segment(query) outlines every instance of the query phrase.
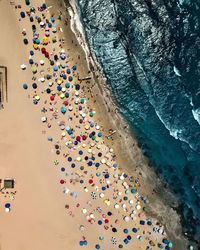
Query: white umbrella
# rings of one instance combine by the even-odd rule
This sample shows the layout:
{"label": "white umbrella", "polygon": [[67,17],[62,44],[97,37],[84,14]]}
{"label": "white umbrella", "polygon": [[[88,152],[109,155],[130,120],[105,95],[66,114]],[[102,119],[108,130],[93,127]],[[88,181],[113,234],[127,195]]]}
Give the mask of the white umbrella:
{"label": "white umbrella", "polygon": [[20,66],[22,70],[25,70],[27,66],[24,64],[23,64]]}

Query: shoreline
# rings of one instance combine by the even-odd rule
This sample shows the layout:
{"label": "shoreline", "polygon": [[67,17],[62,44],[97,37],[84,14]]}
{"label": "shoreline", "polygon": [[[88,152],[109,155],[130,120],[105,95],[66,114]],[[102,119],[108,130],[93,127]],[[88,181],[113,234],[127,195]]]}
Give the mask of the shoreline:
{"label": "shoreline", "polygon": [[[114,143],[125,143],[126,149],[124,150],[115,144],[113,147],[118,153],[123,150],[126,155],[125,158],[126,165],[125,170],[129,173],[134,176],[133,171],[137,171],[137,175],[142,173],[142,179],[140,179],[141,185],[140,193],[141,193],[151,199],[150,204],[146,205],[148,214],[152,216],[158,218],[160,222],[167,226],[166,227],[167,235],[178,243],[182,245],[181,249],[185,249],[185,246],[189,244],[190,239],[194,244],[193,240],[182,234],[181,214],[177,212],[179,205],[178,200],[169,188],[165,186],[165,184],[155,172],[147,157],[143,155],[137,144],[137,139],[127,123],[120,113],[114,97],[105,77],[101,67],[97,62],[94,55],[88,46],[82,26],[80,19],[77,25],[77,10],[75,4],[73,4],[71,0],[67,0],[68,4],[67,8],[70,16],[71,16],[71,31],[75,34],[76,38],[86,55],[87,64],[88,68],[93,68],[93,79],[96,83],[96,88],[94,92],[100,94],[96,102],[104,105],[98,105],[98,113],[100,117],[106,111],[110,119],[105,122],[105,127],[110,126],[117,130],[117,136],[115,138]],[[151,190],[155,190],[157,193],[152,195],[152,192],[144,188],[144,185],[151,187]],[[139,155],[140,161],[139,167],[136,163],[138,161],[134,159],[134,154]],[[66,0],[59,0],[65,4],[66,4]],[[134,160],[134,166],[130,168],[130,166]],[[177,225],[173,225],[175,220]],[[152,211],[156,209],[156,213]],[[169,215],[171,219],[169,223]],[[168,204],[173,201],[173,204]],[[158,207],[155,209],[155,204]]]}
{"label": "shoreline", "polygon": [[[74,159],[78,168],[79,163],[76,159],[76,151],[69,147],[67,149],[68,136],[63,139],[60,134],[60,128],[58,128],[58,120],[54,119],[52,113],[47,113],[47,118],[53,128],[49,128],[47,123],[41,123],[41,109],[48,108],[51,102],[47,103],[48,98],[46,94],[43,95],[47,87],[47,78],[43,78],[46,86],[38,84],[37,92],[40,96],[40,101],[36,110],[31,102],[30,96],[35,97],[36,91],[24,92],[21,85],[23,82],[29,84],[33,82],[31,78],[31,70],[28,68],[24,73],[19,69],[20,63],[27,62],[29,51],[22,43],[22,39],[21,32],[22,28],[27,27],[28,38],[31,39],[32,35],[32,31],[28,29],[28,20],[19,24],[14,32],[18,35],[16,37],[19,41],[19,52],[23,54],[21,58],[15,58],[15,64],[13,64],[8,55],[4,57],[9,61],[9,65],[12,69],[10,77],[15,84],[9,88],[12,92],[9,96],[10,103],[6,106],[5,111],[2,115],[5,119],[7,115],[16,120],[16,129],[22,127],[16,141],[22,141],[18,151],[15,150],[16,143],[13,137],[12,122],[8,127],[9,143],[7,146],[7,136],[1,146],[6,148],[7,158],[2,160],[7,168],[1,168],[6,172],[15,176],[19,185],[19,197],[16,198],[16,205],[8,217],[3,215],[3,220],[7,221],[6,228],[15,221],[13,227],[16,229],[7,235],[2,232],[3,236],[0,243],[0,248],[2,247],[1,243],[5,245],[10,243],[4,240],[13,237],[15,231],[18,235],[18,222],[22,217],[23,219],[20,225],[23,235],[19,240],[16,235],[16,250],[23,248],[32,242],[33,249],[55,249],[56,244],[59,244],[57,248],[64,249],[68,246],[78,250],[78,242],[83,236],[83,232],[76,226],[86,225],[87,237],[90,243],[90,247],[94,247],[97,242],[95,238],[95,230],[104,234],[105,232],[96,224],[89,226],[87,217],[82,215],[81,209],[87,208],[89,212],[94,213],[96,218],[95,210],[95,206],[99,205],[103,207],[104,212],[108,210],[114,212],[112,221],[117,214],[122,219],[120,226],[121,228],[126,227],[126,223],[122,218],[123,212],[118,214],[113,205],[109,208],[99,199],[96,200],[93,207],[88,202],[92,201],[85,192],[73,178],[77,176],[88,183],[88,178],[92,178],[97,183],[102,183],[95,177],[95,171],[87,167],[89,175],[84,172],[77,171],[72,171],[70,165],[62,158],[62,154],[58,156],[55,150],[55,143],[59,145],[60,149],[65,150],[63,153],[68,152]],[[100,126],[100,131],[107,135],[110,128],[117,131],[110,139],[103,138],[103,143],[99,137],[92,147],[90,141],[86,141],[86,150],[97,150],[100,142],[103,155],[108,149],[113,148],[116,155],[116,161],[121,167],[116,171],[108,166],[102,166],[104,171],[109,171],[110,176],[120,173],[124,170],[137,180],[140,197],[133,198],[134,202],[134,208],[138,201],[144,208],[144,204],[141,201],[141,194],[146,196],[150,188],[153,189],[152,184],[158,179],[153,170],[147,167],[148,163],[146,158],[142,155],[139,149],[132,133],[129,129],[125,121],[120,114],[116,112],[116,107],[111,93],[106,85],[106,80],[101,71],[101,68],[95,67],[95,72],[98,72],[98,79],[93,76],[91,81],[82,81],[80,95],[88,100],[86,108],[90,107],[96,112],[94,122]],[[78,66],[78,72],[85,77],[88,72],[88,64],[87,55],[76,40],[76,36],[68,25],[68,29],[65,28],[62,20],[63,33],[58,32],[56,35],[58,39],[62,35],[67,41],[67,54],[70,53],[69,62],[69,69],[74,64]],[[71,125],[74,130],[80,132],[78,128],[89,134],[81,128],[76,116],[77,106],[73,104],[74,111],[67,116],[63,117],[59,110],[59,106],[62,102],[58,91],[55,95],[56,101],[53,105],[61,119],[68,118],[67,125]],[[63,196],[64,191],[60,187],[60,178],[64,178],[63,182],[73,191],[77,191],[79,198],[75,201],[68,196]],[[164,206],[165,211],[163,213],[167,215],[168,206],[162,204],[158,195],[152,195],[150,204],[153,210],[158,210]],[[48,167],[55,164],[55,158],[61,161],[61,166],[66,165],[67,172],[66,178],[54,165],[53,170]],[[53,136],[53,144],[46,140],[42,134],[44,130]],[[54,47],[56,52],[60,53],[61,47],[51,43],[47,48],[51,52]],[[103,249],[108,249],[110,238],[108,242],[107,237],[111,236],[111,232],[107,230],[106,240],[103,244]],[[137,245],[135,249],[144,249],[145,243],[140,245],[135,237],[131,244]],[[55,3],[52,9],[56,15],[56,19],[60,8],[59,3]],[[33,58],[38,62],[43,57],[37,50]],[[75,80],[72,85],[69,92],[75,95],[74,88],[74,84],[77,79],[77,75],[73,75]],[[124,194],[124,188],[121,189],[121,181],[116,180],[116,184],[115,189],[120,188]],[[139,216],[135,216],[132,223],[139,226]],[[72,214],[68,210],[70,217],[66,217],[67,212],[66,202],[69,204]],[[19,15],[19,11],[14,10],[15,14],[12,16],[13,22]],[[112,200],[113,191],[107,191],[106,196]],[[173,240],[171,229],[166,229],[167,235]],[[19,103],[11,109],[11,106],[15,104],[17,97],[20,98]],[[35,7],[42,3],[38,0],[33,0],[32,3],[36,3]],[[46,66],[39,66],[41,76],[41,71],[46,69],[48,70]],[[6,119],[2,123],[1,128],[6,129]],[[174,249],[179,244],[179,250],[181,250],[179,242],[174,241]],[[124,236],[119,231],[119,240],[122,241]],[[74,112],[73,122],[71,123],[69,117]],[[158,240],[160,240],[166,235],[161,235],[159,231]],[[96,190],[89,185],[85,183],[89,190]],[[153,218],[158,218],[162,224],[161,216],[153,216]],[[15,74],[14,69],[16,67],[17,77],[14,81]],[[108,158],[109,162],[113,156],[111,152]],[[78,201],[82,204],[78,206],[73,202]],[[152,214],[147,210],[144,215],[145,219],[147,214]],[[48,241],[48,246],[43,242],[43,238]],[[70,102],[75,100],[72,94]],[[8,156],[14,152],[14,158]],[[18,159],[15,164],[11,160]],[[22,205],[26,201],[31,204]],[[50,62],[45,58],[45,64]],[[141,227],[141,229],[146,231],[146,227]],[[30,119],[30,112],[34,112]],[[158,221],[153,219],[154,225]],[[27,8],[24,3],[22,5],[25,9]],[[40,29],[40,38],[43,33]],[[33,213],[37,210],[38,216]],[[37,156],[42,152],[41,158]],[[14,249],[6,247],[5,250]],[[12,142],[12,148],[8,147]],[[25,157],[25,163],[21,162]],[[55,2],[50,0],[46,3]],[[89,118],[88,109],[86,113]],[[111,190],[113,184],[111,179]],[[22,137],[25,132],[25,139]],[[57,78],[53,86],[55,87]],[[13,117],[13,112],[17,113]],[[35,133],[30,133],[32,129]],[[127,144],[125,149],[123,144]],[[40,239],[41,242],[34,241]],[[27,240],[22,241],[23,237]],[[18,115],[20,109],[22,112]],[[28,159],[31,159],[30,165]],[[49,154],[51,149],[51,157]],[[67,178],[71,175],[71,179]],[[34,194],[30,195],[34,190]],[[34,216],[30,216],[32,212]],[[173,224],[173,216],[171,219]],[[109,249],[113,249],[112,245]],[[44,15],[49,15],[49,12]],[[17,167],[12,167],[16,164]],[[59,25],[62,23],[58,21]]]}

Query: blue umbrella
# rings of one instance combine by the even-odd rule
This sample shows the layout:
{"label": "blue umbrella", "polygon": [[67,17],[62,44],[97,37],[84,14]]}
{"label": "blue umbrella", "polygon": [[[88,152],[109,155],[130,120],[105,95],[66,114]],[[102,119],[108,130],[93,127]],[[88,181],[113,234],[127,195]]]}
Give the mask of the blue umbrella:
{"label": "blue umbrella", "polygon": [[108,177],[109,179],[109,174],[107,172],[105,175],[106,180]]}
{"label": "blue umbrella", "polygon": [[132,228],[132,232],[137,233],[138,230],[136,228]]}
{"label": "blue umbrella", "polygon": [[75,88],[76,90],[80,90],[80,85],[79,84],[75,84]]}
{"label": "blue umbrella", "polygon": [[66,58],[65,54],[61,54],[60,58],[63,60],[67,59]]}
{"label": "blue umbrella", "polygon": [[33,64],[34,63],[32,58],[30,58],[29,61],[30,64]]}
{"label": "blue umbrella", "polygon": [[66,82],[68,83],[65,83],[65,87],[68,88],[70,87],[70,83]]}
{"label": "blue umbrella", "polygon": [[66,99],[67,98],[69,97],[69,93],[67,91],[65,94]]}
{"label": "blue umbrella", "polygon": [[28,89],[28,85],[25,83],[24,85],[23,83],[23,88],[26,89]]}
{"label": "blue umbrella", "polygon": [[72,68],[74,70],[78,69],[77,68],[75,64]]}
{"label": "blue umbrella", "polygon": [[69,68],[65,71],[69,74],[71,73],[71,72],[70,68]]}
{"label": "blue umbrella", "polygon": [[57,65],[53,67],[54,71],[58,71],[58,69],[59,69]]}
{"label": "blue umbrella", "polygon": [[59,84],[57,87],[58,92],[59,91],[63,90],[62,89],[62,88]]}
{"label": "blue umbrella", "polygon": [[103,133],[102,135],[102,132],[99,132],[98,135],[98,137],[102,137]]}
{"label": "blue umbrella", "polygon": [[36,106],[38,104],[38,100],[34,99],[33,102]]}
{"label": "blue umbrella", "polygon": [[127,244],[129,243],[129,241],[126,237],[126,239],[124,239],[124,243]]}
{"label": "blue umbrella", "polygon": [[50,18],[51,22],[55,22],[55,18],[53,17]]}
{"label": "blue umbrella", "polygon": [[61,107],[61,113],[65,114],[66,112],[66,108],[65,107]]}
{"label": "blue umbrella", "polygon": [[45,3],[42,4],[42,8],[44,11],[47,7],[47,4]]}
{"label": "blue umbrella", "polygon": [[21,18],[25,18],[25,12],[20,12],[20,14]]}
{"label": "blue umbrella", "polygon": [[70,157],[68,157],[68,161],[71,162],[72,160],[72,158]]}
{"label": "blue umbrella", "polygon": [[29,54],[33,56],[34,55],[34,51],[32,50],[31,49],[29,53],[31,53]]}
{"label": "blue umbrella", "polygon": [[37,88],[37,84],[35,83],[32,84],[33,89],[36,89]]}
{"label": "blue umbrella", "polygon": [[54,139],[50,136],[48,136],[48,141],[52,141]]}
{"label": "blue umbrella", "polygon": [[5,206],[5,208],[10,208],[10,203],[6,203]]}

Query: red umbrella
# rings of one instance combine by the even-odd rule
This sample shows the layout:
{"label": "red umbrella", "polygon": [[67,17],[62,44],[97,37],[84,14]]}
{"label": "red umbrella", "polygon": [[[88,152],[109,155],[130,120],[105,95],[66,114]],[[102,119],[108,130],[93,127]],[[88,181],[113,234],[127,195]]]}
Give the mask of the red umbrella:
{"label": "red umbrella", "polygon": [[64,184],[65,182],[65,181],[61,179],[60,182],[60,184]]}
{"label": "red umbrella", "polygon": [[63,103],[66,107],[68,105],[68,101],[64,101]]}
{"label": "red umbrella", "polygon": [[82,137],[83,140],[86,140],[87,138],[86,134],[85,136],[84,134]]}
{"label": "red umbrella", "polygon": [[55,97],[52,95],[51,97],[50,95],[50,100],[53,101],[54,101]]}
{"label": "red umbrella", "polygon": [[108,219],[105,219],[105,222],[106,224],[110,222],[109,221]]}
{"label": "red umbrella", "polygon": [[46,49],[43,47],[41,50],[41,51],[44,55],[46,53]]}
{"label": "red umbrella", "polygon": [[47,52],[45,52],[45,57],[48,58],[49,57],[49,53]]}
{"label": "red umbrella", "polygon": [[93,182],[92,178],[91,180],[90,178],[88,182],[90,183],[88,184],[90,184],[94,183]]}
{"label": "red umbrella", "polygon": [[77,141],[80,141],[81,139],[80,135],[79,137],[78,135],[76,138]]}

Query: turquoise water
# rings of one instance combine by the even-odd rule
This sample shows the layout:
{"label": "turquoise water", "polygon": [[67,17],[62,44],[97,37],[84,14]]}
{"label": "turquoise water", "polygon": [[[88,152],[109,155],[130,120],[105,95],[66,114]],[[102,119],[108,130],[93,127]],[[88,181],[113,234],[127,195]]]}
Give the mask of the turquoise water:
{"label": "turquoise water", "polygon": [[196,1],[148,0],[143,1],[131,0],[92,0],[78,0],[79,12],[89,45],[103,69],[121,112],[127,120],[138,139],[141,148],[151,161],[156,171],[161,177],[176,194],[180,202],[180,210],[185,228],[192,238],[200,239],[200,109],[200,2]]}

